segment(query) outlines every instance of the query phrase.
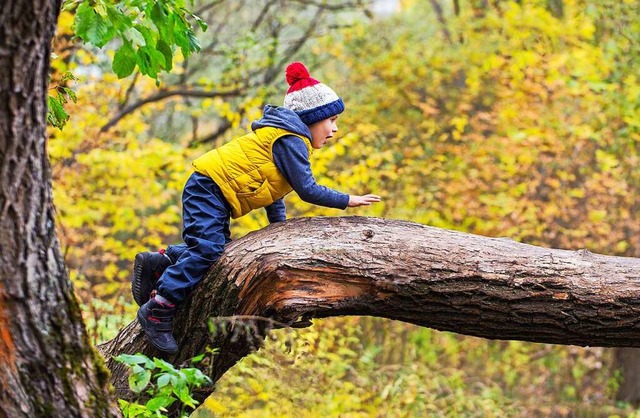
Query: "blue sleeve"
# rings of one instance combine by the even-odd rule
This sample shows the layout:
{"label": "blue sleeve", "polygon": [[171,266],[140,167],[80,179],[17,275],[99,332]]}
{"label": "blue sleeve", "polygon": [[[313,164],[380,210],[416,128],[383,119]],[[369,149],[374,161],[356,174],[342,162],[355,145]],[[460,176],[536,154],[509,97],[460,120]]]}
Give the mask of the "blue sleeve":
{"label": "blue sleeve", "polygon": [[269,222],[272,223],[284,221],[286,220],[286,210],[283,198],[277,200],[273,203],[265,208]]}
{"label": "blue sleeve", "polygon": [[295,136],[289,135],[278,139],[273,145],[273,155],[275,164],[302,200],[309,203],[322,206],[341,209],[345,209],[348,205],[349,199],[348,195],[318,184],[314,178],[309,160],[309,153],[306,145],[303,140]]}

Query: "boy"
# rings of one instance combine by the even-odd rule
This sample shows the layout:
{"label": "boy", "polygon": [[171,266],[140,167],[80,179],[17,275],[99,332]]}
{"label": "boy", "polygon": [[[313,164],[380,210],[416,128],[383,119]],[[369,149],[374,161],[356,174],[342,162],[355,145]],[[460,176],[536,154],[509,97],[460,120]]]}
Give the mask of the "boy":
{"label": "boy", "polygon": [[[377,195],[351,196],[317,184],[310,168],[309,157],[313,149],[320,149],[337,131],[337,118],[344,110],[344,103],[331,88],[311,77],[303,64],[295,61],[286,68],[286,79],[289,85],[283,107],[266,106],[261,120],[252,123],[251,132],[203,155],[193,162],[195,171],[186,183],[183,193],[183,237],[185,244],[168,247],[166,252],[153,253],[147,252],[136,255],[132,283],[133,297],[140,306],[137,317],[151,344],[162,352],[174,353],[179,349],[172,333],[173,316],[176,308],[219,258],[230,239],[229,227],[230,217],[237,218],[255,209],[265,207],[270,222],[285,221],[286,215],[283,197],[294,189],[304,201],[322,206],[343,209],[365,205],[381,201]],[[157,295],[149,300],[156,279]]]}

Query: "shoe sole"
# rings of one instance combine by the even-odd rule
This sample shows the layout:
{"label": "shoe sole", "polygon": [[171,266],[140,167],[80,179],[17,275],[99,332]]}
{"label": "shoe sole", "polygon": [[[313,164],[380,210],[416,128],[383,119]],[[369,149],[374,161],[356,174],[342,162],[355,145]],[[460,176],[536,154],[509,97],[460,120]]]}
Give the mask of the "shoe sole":
{"label": "shoe sole", "polygon": [[164,353],[173,354],[178,352],[179,350],[178,349],[174,350],[167,350],[163,348],[156,345],[151,337],[147,332],[146,329],[148,326],[148,320],[141,315],[140,316],[140,311],[138,311],[137,316],[137,318],[138,322],[141,327],[147,338],[147,341],[155,348],[160,351]]}
{"label": "shoe sole", "polygon": [[144,267],[145,263],[146,253],[140,253],[135,256],[132,278],[131,281],[131,288],[133,297],[138,306],[142,306],[150,299],[151,291],[153,290],[153,286],[148,286],[146,290],[143,282],[143,278],[145,275]]}

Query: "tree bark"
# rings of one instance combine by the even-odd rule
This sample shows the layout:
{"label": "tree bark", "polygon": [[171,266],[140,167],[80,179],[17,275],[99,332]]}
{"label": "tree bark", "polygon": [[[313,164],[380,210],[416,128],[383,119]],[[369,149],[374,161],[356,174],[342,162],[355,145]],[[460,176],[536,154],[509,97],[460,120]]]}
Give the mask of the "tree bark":
{"label": "tree bark", "polygon": [[46,153],[46,123],[48,76],[51,41],[60,7],[60,1],[6,0],[0,6],[0,133],[0,417],[91,417],[118,416],[119,412],[109,393],[108,371],[88,340],[77,302],[64,266],[55,232],[49,164]]}
{"label": "tree bark", "polygon": [[[180,364],[212,347],[220,351],[204,365],[214,382],[240,359],[259,346],[268,328],[287,325],[306,326],[309,319],[341,315],[368,315],[389,318],[432,328],[487,338],[589,346],[639,347],[640,340],[640,259],[597,255],[584,250],[572,251],[542,248],[512,241],[455,232],[402,221],[355,217],[338,218],[302,218],[272,225],[230,244],[221,258],[198,286],[191,299],[178,311],[176,333],[181,350],[167,360]],[[146,343],[137,324],[131,323],[116,338],[100,347],[107,360],[118,397],[129,397],[125,369],[110,358],[115,354],[140,352],[158,356]],[[228,316],[226,321],[218,319],[218,333],[209,333],[209,319]],[[205,389],[198,397],[203,400],[211,390]],[[248,316],[247,321],[237,321],[238,316]]]}

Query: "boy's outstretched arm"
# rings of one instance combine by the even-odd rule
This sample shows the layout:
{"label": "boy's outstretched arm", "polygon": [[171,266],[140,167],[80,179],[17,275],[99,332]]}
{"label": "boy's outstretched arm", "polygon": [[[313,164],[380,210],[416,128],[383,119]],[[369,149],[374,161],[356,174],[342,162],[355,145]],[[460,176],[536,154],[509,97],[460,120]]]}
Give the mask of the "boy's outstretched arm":
{"label": "boy's outstretched arm", "polygon": [[354,207],[371,205],[373,203],[380,202],[382,197],[372,194],[367,194],[362,196],[350,195],[349,200],[348,207]]}
{"label": "boy's outstretched arm", "polygon": [[380,196],[370,194],[362,196],[348,195],[318,184],[315,179],[311,170],[308,151],[305,144],[300,138],[293,136],[286,136],[277,140],[273,146],[273,153],[275,164],[289,182],[293,188],[304,201],[317,205],[341,209],[367,205],[380,201]]}
{"label": "boy's outstretched arm", "polygon": [[303,140],[295,136],[286,136],[277,140],[273,146],[273,155],[275,164],[302,200],[306,202],[321,206],[344,209],[348,206],[349,197],[348,195],[318,184],[315,179],[311,170],[309,159],[309,152]]}
{"label": "boy's outstretched arm", "polygon": [[270,205],[265,207],[269,223],[281,222],[286,220],[286,209],[283,198],[277,200]]}

